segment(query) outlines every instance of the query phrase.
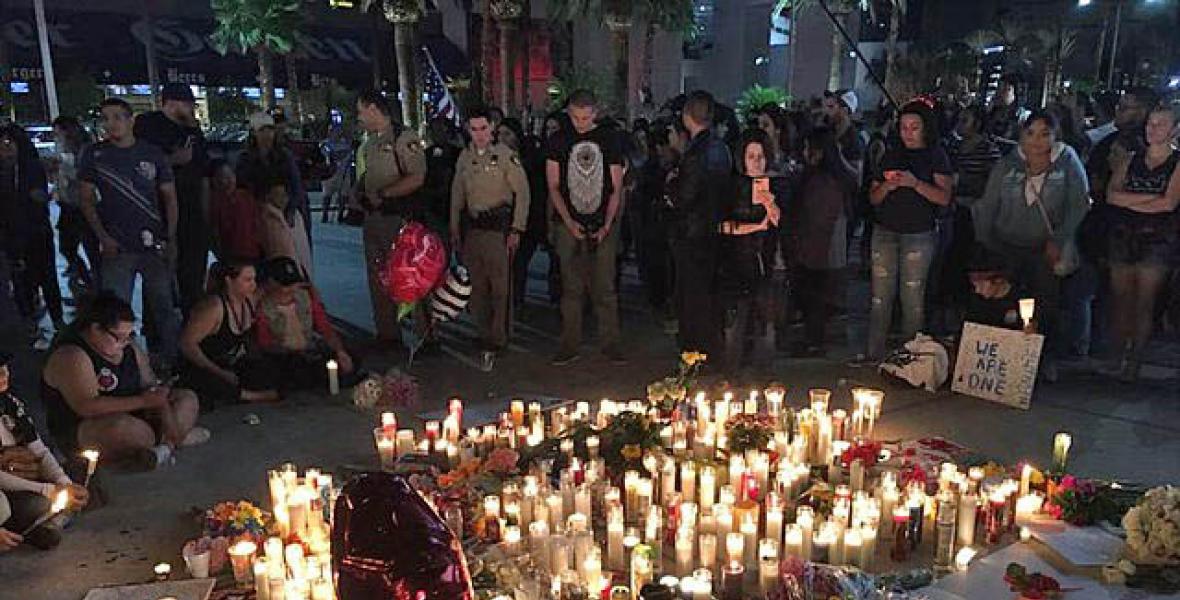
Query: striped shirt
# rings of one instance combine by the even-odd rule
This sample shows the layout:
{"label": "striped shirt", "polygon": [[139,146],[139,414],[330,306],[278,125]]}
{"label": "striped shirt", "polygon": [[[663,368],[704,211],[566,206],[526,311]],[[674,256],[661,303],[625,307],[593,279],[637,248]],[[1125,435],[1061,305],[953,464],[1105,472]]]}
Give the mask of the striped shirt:
{"label": "striped shirt", "polygon": [[985,137],[971,148],[964,148],[962,139],[957,138],[953,139],[948,149],[951,160],[958,178],[955,194],[956,197],[978,198],[982,196],[992,169],[1001,156],[1000,150],[996,143],[989,137]]}
{"label": "striped shirt", "polygon": [[133,146],[122,148],[105,141],[86,148],[79,159],[78,179],[95,185],[100,195],[97,211],[103,226],[124,251],[133,252],[146,250],[165,238],[166,230],[158,193],[158,185],[173,182],[173,172],[164,154],[155,146],[137,139]]}

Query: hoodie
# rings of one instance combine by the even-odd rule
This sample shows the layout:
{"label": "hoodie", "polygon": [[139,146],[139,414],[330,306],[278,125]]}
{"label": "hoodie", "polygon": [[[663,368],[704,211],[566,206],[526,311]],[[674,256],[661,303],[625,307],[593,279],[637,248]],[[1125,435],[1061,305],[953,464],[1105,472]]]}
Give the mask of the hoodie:
{"label": "hoodie", "polygon": [[[1022,150],[1018,149],[1002,159],[991,172],[983,195],[972,209],[978,241],[989,247],[1012,247],[1024,249],[1041,249],[1051,236],[1040,210],[1031,199],[1037,197],[1028,188],[1027,163]],[[1085,170],[1075,151],[1064,143],[1057,141],[1052,151],[1050,167],[1044,176],[1044,184],[1040,198],[1049,217],[1053,232],[1052,239],[1061,247],[1073,240],[1090,205],[1088,181]],[[1034,188],[1040,187],[1039,182],[1034,182]]]}

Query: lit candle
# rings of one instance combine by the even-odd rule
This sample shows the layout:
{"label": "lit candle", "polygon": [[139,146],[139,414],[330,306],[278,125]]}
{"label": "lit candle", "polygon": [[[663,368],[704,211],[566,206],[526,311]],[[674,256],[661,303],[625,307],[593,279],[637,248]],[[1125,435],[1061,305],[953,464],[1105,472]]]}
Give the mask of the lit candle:
{"label": "lit candle", "polygon": [[766,513],[766,537],[776,542],[781,542],[782,536],[783,514],[782,508],[777,503],[771,504],[768,502]]}
{"label": "lit candle", "polygon": [[1019,497],[1016,502],[1015,521],[1017,525],[1023,525],[1028,523],[1033,519],[1034,515],[1040,511],[1044,501],[1043,496],[1032,494]]}
{"label": "lit candle", "polygon": [[753,568],[757,566],[758,536],[758,523],[756,515],[754,518],[744,518],[740,527],[740,531],[744,538],[743,549],[744,547],[744,562],[748,567]]}
{"label": "lit candle", "polygon": [[710,533],[705,533],[700,535],[698,540],[700,555],[700,563],[702,568],[712,571],[715,567],[717,563],[716,557],[717,547],[717,535]]}
{"label": "lit candle", "polygon": [[796,523],[802,528],[802,558],[806,561],[812,559],[813,554],[812,545],[814,534],[815,519],[814,510],[809,506],[801,506],[797,508]]}
{"label": "lit candle", "polygon": [[706,466],[701,469],[700,477],[699,504],[702,511],[710,511],[714,502],[716,483],[716,469],[712,466]]}
{"label": "lit candle", "polygon": [[675,548],[676,574],[679,576],[686,576],[690,575],[694,567],[693,561],[694,537],[693,529],[679,529],[676,534],[674,548]]}
{"label": "lit candle", "polygon": [[602,565],[600,555],[596,549],[582,562],[582,568],[583,576],[587,584],[587,589],[591,598],[596,598],[600,596],[602,588],[604,584],[602,580]]}
{"label": "lit candle", "polygon": [[874,566],[876,551],[878,532],[873,523],[865,523],[861,528],[861,539],[862,543],[860,560],[859,561],[861,570],[870,571]]}
{"label": "lit candle", "polygon": [[511,421],[515,427],[523,427],[524,425],[525,404],[523,400],[515,399],[510,402],[510,407]]}
{"label": "lit candle", "polygon": [[299,579],[303,578],[305,569],[304,550],[301,544],[292,543],[287,545],[284,550],[285,561],[292,578]]}
{"label": "lit candle", "polygon": [[510,525],[504,528],[503,542],[504,540],[504,549],[507,554],[512,557],[517,556],[521,553],[521,531],[519,527],[515,525]]}
{"label": "lit candle", "polygon": [[395,440],[390,434],[388,430],[382,427],[374,428],[374,434],[379,457],[380,469],[387,471],[393,468],[396,456]]}
{"label": "lit candle", "polygon": [[484,511],[484,516],[494,518],[500,518],[501,500],[498,495],[489,495],[484,497],[483,503]]}
{"label": "lit candle", "polygon": [[1027,527],[1021,527],[1019,535],[1021,541],[1026,543],[1030,541],[1032,536],[1031,530]]}
{"label": "lit candle", "polygon": [[1026,497],[1029,493],[1031,476],[1033,468],[1029,463],[1022,464],[1019,491],[1020,497]]}
{"label": "lit candle", "polygon": [[100,455],[99,451],[96,449],[86,449],[81,452],[82,457],[87,460],[87,469],[83,487],[88,487],[90,480],[95,472]]}
{"label": "lit candle", "polygon": [[978,497],[973,494],[967,493],[961,495],[958,508],[958,515],[956,531],[957,543],[962,547],[969,546],[974,543],[978,506]]}
{"label": "lit candle", "polygon": [[831,395],[831,391],[826,389],[817,389],[809,389],[809,394],[810,406],[813,412],[817,415],[824,415],[827,411]]}
{"label": "lit candle", "polygon": [[862,555],[863,541],[860,528],[850,528],[844,531],[842,554],[844,558],[844,562],[863,569]]}
{"label": "lit candle", "polygon": [[337,361],[333,359],[329,359],[326,364],[328,378],[329,392],[333,397],[339,393],[339,367]]}
{"label": "lit candle", "polygon": [[857,458],[850,463],[850,486],[853,492],[862,491],[864,488],[865,471],[863,459]]}
{"label": "lit candle", "polygon": [[168,563],[158,563],[152,568],[157,581],[164,581],[170,578],[171,570],[171,565]]}
{"label": "lit candle", "polygon": [[686,462],[681,465],[680,475],[681,477],[681,492],[683,501],[692,502],[696,502],[696,472],[695,463],[691,462]]}
{"label": "lit candle", "polygon": [[795,522],[786,526],[785,541],[785,554],[792,557],[803,558],[803,531],[801,526]]}
{"label": "lit candle", "polygon": [[270,600],[270,592],[268,573],[268,563],[267,558],[260,558],[256,559],[253,565],[253,576],[256,600]]}
{"label": "lit candle", "polygon": [[727,560],[731,562],[744,562],[745,554],[745,536],[740,532],[732,532],[726,535],[726,542]]}
{"label": "lit candle", "polygon": [[1026,332],[1031,332],[1031,323],[1035,313],[1035,299],[1031,298],[1024,298],[1018,300],[1019,313],[1022,320]]}
{"label": "lit candle", "polygon": [[563,506],[563,500],[561,494],[553,493],[547,497],[545,502],[548,513],[550,530],[556,532],[564,521]]}
{"label": "lit candle", "polygon": [[1072,445],[1072,436],[1066,432],[1059,432],[1054,435],[1053,452],[1053,467],[1058,472],[1065,473],[1067,464],[1069,451]]}
{"label": "lit candle", "polygon": [[651,583],[653,579],[653,568],[651,560],[648,557],[646,551],[637,551],[632,554],[631,563],[631,580],[632,598],[638,598],[638,591],[642,589],[644,585]]}
{"label": "lit candle", "polygon": [[240,586],[247,584],[251,581],[252,571],[251,565],[257,549],[256,543],[247,540],[243,540],[236,543],[229,548],[228,552],[230,559],[235,582]]}
{"label": "lit candle", "polygon": [[975,548],[969,547],[964,547],[959,549],[955,559],[956,568],[960,571],[966,571],[970,563],[976,556],[978,552]]}
{"label": "lit candle", "polygon": [[396,455],[413,454],[416,445],[414,431],[410,429],[401,429],[397,431],[396,446]]}
{"label": "lit candle", "polygon": [[773,589],[777,588],[779,581],[778,577],[779,568],[778,544],[775,540],[764,539],[759,542],[758,558],[760,587],[762,595],[769,595]]}
{"label": "lit candle", "polygon": [[622,571],[625,567],[624,542],[624,524],[622,520],[612,519],[607,525],[607,555],[608,567],[613,571]]}

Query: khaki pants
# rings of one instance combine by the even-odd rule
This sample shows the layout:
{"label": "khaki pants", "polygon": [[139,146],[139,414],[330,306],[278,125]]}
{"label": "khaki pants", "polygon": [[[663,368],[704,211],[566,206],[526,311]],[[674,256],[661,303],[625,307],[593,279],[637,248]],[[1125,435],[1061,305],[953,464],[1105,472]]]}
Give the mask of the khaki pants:
{"label": "khaki pants", "polygon": [[482,350],[494,351],[502,349],[507,344],[506,329],[508,315],[509,269],[510,262],[506,244],[506,237],[503,232],[475,229],[471,229],[466,234],[463,255],[471,276],[472,290],[470,308],[478,329]]}
{"label": "khaki pants", "polygon": [[588,240],[576,240],[564,225],[557,223],[554,236],[561,266],[562,286],[561,310],[562,320],[561,351],[574,353],[580,345],[582,333],[583,298],[588,295],[592,301],[601,344],[604,349],[616,345],[619,340],[618,298],[615,286],[616,259],[619,230],[617,226],[613,227],[607,238],[597,245]]}
{"label": "khaki pants", "polygon": [[388,216],[374,213],[367,215],[363,225],[363,241],[375,329],[379,340],[392,341],[400,339],[400,332],[397,321],[397,307],[382,284],[380,272],[391,245],[404,221],[400,216]]}

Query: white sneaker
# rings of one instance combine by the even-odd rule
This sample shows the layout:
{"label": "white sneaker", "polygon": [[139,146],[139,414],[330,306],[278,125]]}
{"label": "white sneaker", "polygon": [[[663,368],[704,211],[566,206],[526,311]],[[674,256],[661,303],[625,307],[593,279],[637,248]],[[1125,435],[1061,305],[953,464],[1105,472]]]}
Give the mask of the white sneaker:
{"label": "white sneaker", "polygon": [[154,447],[152,451],[155,456],[155,468],[157,469],[174,464],[175,462],[175,457],[172,448],[166,444],[161,444]]}
{"label": "white sneaker", "polygon": [[184,439],[181,443],[181,447],[191,447],[201,445],[207,442],[211,439],[211,433],[207,428],[196,426],[191,429],[186,435]]}

